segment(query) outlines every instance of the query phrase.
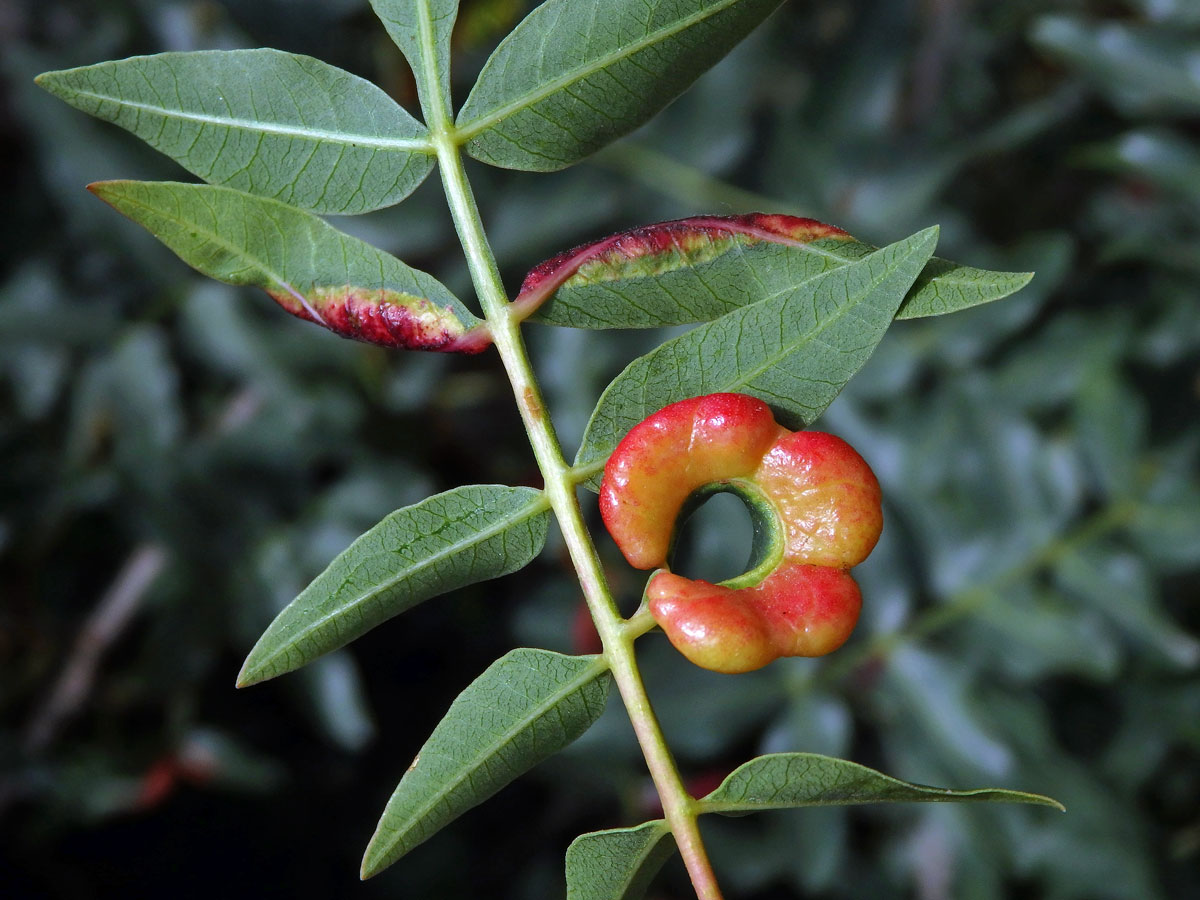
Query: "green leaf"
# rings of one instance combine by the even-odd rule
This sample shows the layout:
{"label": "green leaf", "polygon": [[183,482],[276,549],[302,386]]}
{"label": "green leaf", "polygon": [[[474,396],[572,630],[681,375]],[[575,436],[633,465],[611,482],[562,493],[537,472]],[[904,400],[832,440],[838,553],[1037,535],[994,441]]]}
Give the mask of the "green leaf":
{"label": "green leaf", "polygon": [[1158,590],[1142,559],[1111,545],[1100,544],[1065,554],[1054,567],[1055,580],[1071,595],[1101,611],[1118,625],[1123,636],[1151,647],[1180,669],[1193,670],[1200,664],[1200,642],[1180,628],[1162,608]]}
{"label": "green leaf", "polygon": [[[721,217],[697,217],[638,228],[571,250],[536,267],[527,277],[515,303],[536,309],[531,318],[547,324],[589,328],[638,328],[708,322],[743,306],[778,298],[818,275],[861,259],[876,249],[855,241],[839,229],[796,216],[755,214]],[[912,318],[949,313],[1005,297],[1027,284],[1031,273],[992,272],[931,258],[901,306],[896,318]]]}
{"label": "green leaf", "polygon": [[310,57],[267,49],[162,53],[42,74],[36,83],[78,109],[130,131],[202,179],[322,213],[354,214],[396,204],[409,195],[429,174],[434,162],[426,128],[372,83]]}
{"label": "green leaf", "polygon": [[1195,142],[1176,131],[1160,128],[1131,131],[1110,142],[1090,147],[1080,154],[1080,159],[1091,165],[1145,179],[1175,195],[1188,196],[1194,201],[1200,200],[1200,151]]}
{"label": "green leaf", "polygon": [[985,270],[934,257],[928,262],[910,290],[896,315],[896,319],[909,319],[949,314],[1009,296],[1027,285],[1033,278],[1033,272],[1006,272]]}
{"label": "green leaf", "polygon": [[450,40],[458,12],[459,0],[371,0],[371,5],[392,39],[403,53],[414,73],[423,109],[429,110],[432,104],[448,101],[450,94]]}
{"label": "green leaf", "polygon": [[1049,806],[1062,810],[1062,805],[1049,797],[1025,792],[997,789],[954,790],[908,783],[848,761],[809,753],[780,753],[763,756],[745,763],[728,776],[718,788],[700,801],[703,812],[736,815],[765,810],[817,806],[838,806],[885,802],[1015,802]]}
{"label": "green leaf", "polygon": [[1195,36],[1186,29],[1132,25],[1116,21],[1093,21],[1069,15],[1047,15],[1036,21],[1032,35],[1033,43],[1050,55],[1066,63],[1108,94],[1115,103],[1136,113],[1151,112],[1195,114],[1200,108],[1200,83],[1195,74]]}
{"label": "green leaf", "polygon": [[109,181],[88,186],[93,193],[148,230],[199,272],[229,284],[261,286],[283,308],[295,316],[323,325],[338,334],[384,346],[447,351],[477,352],[491,342],[485,327],[436,279],[357,239],[344,234],[313,215],[276,201],[222,187],[164,182]]}
{"label": "green leaf", "polygon": [[548,0],[523,20],[492,54],[458,117],[459,133],[469,140],[466,152],[480,160],[497,166],[532,171],[553,171],[566,167],[646,122],[738,43],[779,4],[781,0]]}
{"label": "green leaf", "polygon": [[588,424],[576,465],[600,464],[632,426],[672,402],[709,393],[728,391],[751,394],[771,404],[781,422],[789,427],[814,422],[871,354],[892,321],[896,309],[932,253],[939,232],[935,226],[868,255],[861,260],[819,275],[787,294],[734,311],[671,340],[630,364],[605,390]]}
{"label": "green leaf", "polygon": [[494,485],[458,487],[396,511],[359,537],[277,616],[248,655],[237,681],[241,687],[282,675],[348,643],[389,618],[439,594],[516,571],[536,557],[544,543],[548,526],[547,501],[541,490]]}
{"label": "green leaf", "polygon": [[567,900],[641,900],[654,876],[675,850],[674,840],[662,840],[670,835],[670,830],[665,820],[655,820],[638,826],[587,833],[575,839],[566,851]]}
{"label": "green leaf", "polygon": [[495,662],[458,697],[411,764],[390,799],[367,848],[362,865],[363,879],[377,874],[467,810],[484,801],[525,772],[571,743],[586,731],[603,712],[611,681],[604,658],[594,656],[574,657],[537,649],[516,649]]}

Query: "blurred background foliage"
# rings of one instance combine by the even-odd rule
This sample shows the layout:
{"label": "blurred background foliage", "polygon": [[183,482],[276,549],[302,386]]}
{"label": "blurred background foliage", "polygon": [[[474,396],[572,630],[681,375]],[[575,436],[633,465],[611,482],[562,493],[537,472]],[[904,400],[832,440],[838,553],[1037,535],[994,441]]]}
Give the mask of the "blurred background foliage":
{"label": "blurred background foliage", "polygon": [[[862,623],[846,649],[823,661],[788,660],[736,679],[692,669],[658,637],[644,641],[647,679],[681,763],[702,791],[754,752],[801,749],[845,756],[909,780],[953,786],[1000,786],[1051,793],[1069,810],[942,806],[816,810],[704,823],[730,896],[745,898],[1184,898],[1200,896],[1200,7],[1190,0],[830,2],[791,2],[651,126],[579,167],[549,177],[470,168],[510,290],[531,265],[572,244],[636,224],[699,213],[786,211],[827,220],[877,244],[941,222],[940,254],[971,264],[1039,272],[1020,296],[946,319],[900,323],[822,421],[870,459],[884,484],[888,525],[877,553],[857,571],[867,599]],[[399,355],[341,340],[283,315],[265,296],[204,281],[81,188],[105,177],[187,179],[172,163],[35,89],[36,72],[159,50],[270,46],[317,56],[374,80],[415,109],[412,78],[363,0],[12,0],[0,4],[0,159],[7,175],[0,251],[0,896],[18,898],[289,896],[561,897],[563,850],[580,831],[640,822],[658,813],[629,728],[617,704],[581,741],[366,885],[356,885],[357,860],[388,793],[453,696],[499,654],[519,643],[584,652],[592,640],[560,542],[525,572],[427,603],[311,669],[240,693],[231,687],[242,657],[271,616],[356,535],[392,509],[462,482],[539,483],[497,359]],[[607,379],[663,336],[648,332],[587,333],[530,326],[527,333],[565,444],[573,445]],[[470,286],[435,177],[401,206],[337,224],[436,274],[468,300]],[[687,526],[687,573],[715,578],[735,574],[750,541],[745,512],[722,496]],[[494,43],[531,5],[521,0],[465,0],[456,37],[459,100]],[[630,601],[642,585],[603,538],[614,586]],[[670,865],[651,896],[688,897],[681,868]]]}

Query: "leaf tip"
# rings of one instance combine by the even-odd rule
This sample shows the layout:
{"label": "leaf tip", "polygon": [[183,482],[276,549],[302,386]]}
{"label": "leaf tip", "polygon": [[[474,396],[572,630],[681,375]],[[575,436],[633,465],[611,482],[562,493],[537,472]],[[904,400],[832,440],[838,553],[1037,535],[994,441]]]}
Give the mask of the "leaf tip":
{"label": "leaf tip", "polygon": [[280,673],[270,669],[259,657],[257,646],[250,651],[237,676],[235,687],[239,689],[246,688],[271,679]]}
{"label": "leaf tip", "polygon": [[70,76],[74,70],[69,69],[47,71],[39,74],[32,79],[35,85],[53,95],[69,102],[71,93]]}
{"label": "leaf tip", "polygon": [[85,185],[85,189],[96,197],[110,205],[114,205],[114,197],[120,186],[127,184],[130,182],[119,180],[106,180],[93,182]]}
{"label": "leaf tip", "polygon": [[359,877],[361,881],[365,881],[373,877],[391,864],[387,851],[381,848],[379,842],[379,834],[378,829],[369,841],[360,865]]}
{"label": "leaf tip", "polygon": [[248,666],[244,665],[237,675],[235,683],[235,689],[241,689],[249,687],[259,683],[262,679],[256,676],[256,674],[248,670]]}

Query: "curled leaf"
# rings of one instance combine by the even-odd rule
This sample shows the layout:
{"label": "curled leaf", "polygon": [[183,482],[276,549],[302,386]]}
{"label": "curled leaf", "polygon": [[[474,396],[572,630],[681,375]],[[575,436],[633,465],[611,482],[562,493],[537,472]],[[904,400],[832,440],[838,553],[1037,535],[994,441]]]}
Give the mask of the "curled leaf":
{"label": "curled leaf", "polygon": [[304,295],[284,282],[278,288],[267,288],[268,294],[290,314],[317,323],[342,336],[386,347],[453,352],[481,352],[490,342],[486,329],[480,326],[469,331],[450,309],[440,307],[426,298],[394,290],[343,285],[335,287],[314,286]]}
{"label": "curled leaf", "polygon": [[163,182],[109,181],[89,185],[91,192],[148,230],[194,269],[228,284],[259,286],[290,314],[316,323],[342,336],[392,348],[477,353],[492,343],[489,328],[433,277],[368,244],[339,231],[313,214],[276,201],[224,187]]}
{"label": "curled leaf", "polygon": [[790,429],[814,422],[868,358],[889,327],[902,300],[930,258],[939,233],[935,226],[881,249],[855,263],[830,270],[771,300],[745,306],[670,340],[633,362],[608,385],[591,416],[575,464],[584,468],[605,459],[635,425],[666,406],[691,397],[728,392],[749,394],[770,404],[778,422]]}
{"label": "curled leaf", "polygon": [[[568,250],[536,266],[526,277],[514,304],[532,313],[562,290],[561,304],[574,306],[570,293],[606,285],[618,289],[643,279],[653,279],[680,273],[693,276],[700,288],[726,312],[754,299],[737,300],[726,291],[717,291],[705,283],[703,273],[696,268],[759,243],[800,246],[824,239],[851,241],[851,236],[841,229],[811,219],[775,214],[754,213],[734,216],[702,216],[647,225]],[[668,323],[664,318],[687,316],[689,304],[683,303],[679,312],[658,314],[643,308],[644,321],[636,324],[649,326]],[[552,312],[541,319],[558,324],[560,318]],[[694,310],[701,318],[686,318],[679,321],[698,321],[711,317]],[[636,316],[632,309],[624,311]]]}
{"label": "curled leaf", "polygon": [[[588,328],[641,328],[709,322],[742,307],[768,302],[790,294],[810,280],[863,259],[876,249],[854,239],[841,229],[809,219],[779,214],[756,213],[724,217],[702,216],[644,226],[569,250],[532,269],[514,302],[519,313],[546,324]],[[1030,273],[994,272],[961,265],[935,257],[929,261],[894,315],[902,319],[945,314],[1002,298],[1023,287],[1031,278]]]}

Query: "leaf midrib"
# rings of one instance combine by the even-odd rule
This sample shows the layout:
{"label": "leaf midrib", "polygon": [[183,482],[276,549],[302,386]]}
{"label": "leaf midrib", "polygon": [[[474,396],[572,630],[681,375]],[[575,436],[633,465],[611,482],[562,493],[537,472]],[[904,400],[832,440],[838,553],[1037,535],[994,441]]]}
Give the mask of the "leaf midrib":
{"label": "leaf midrib", "polygon": [[[747,307],[769,302],[796,290],[814,280],[846,266],[861,261],[864,257],[856,259],[836,252],[833,248],[813,244],[788,243],[784,245],[804,253],[810,253],[817,257],[829,260],[833,263],[833,268],[799,280],[775,291],[766,294],[752,303],[733,308],[722,315],[727,315]],[[977,285],[976,281],[960,273],[973,268],[956,264],[955,268],[931,277],[928,284],[953,288]],[[616,285],[627,280],[652,280],[651,275],[640,279],[599,279],[585,280],[577,286],[569,286],[569,281],[578,275],[574,274],[563,281],[558,290],[565,288],[568,292],[590,288],[607,288],[616,291]],[[1033,279],[1033,272],[998,271],[990,274],[997,276],[986,283],[993,286],[1002,280],[1021,283],[1011,286],[1009,293],[1013,293]],[[581,303],[562,300],[552,292],[555,302],[560,303],[567,309],[588,312],[586,306]],[[903,301],[896,315],[898,319],[912,318],[905,315],[905,304]],[[948,262],[934,255],[927,263]],[[701,325],[710,320],[699,319],[694,324]],[[684,321],[670,324],[689,324]],[[763,238],[764,243],[770,240]],[[1011,285],[1005,284],[1005,289]],[[910,299],[907,293],[905,299]]]}
{"label": "leaf midrib", "polygon": [[264,122],[257,120],[172,109],[148,103],[133,101],[84,89],[71,89],[74,96],[116,104],[120,106],[168,118],[279,136],[305,139],[320,143],[342,144],[367,148],[411,152],[432,155],[435,151],[430,141],[418,138],[411,139],[376,136]]}
{"label": "leaf midrib", "polygon": [[[149,211],[179,226],[190,229],[224,250],[232,256],[245,261],[294,297],[312,312],[304,295],[297,290],[290,281],[238,246],[230,243],[218,233],[190,219],[180,218],[175,214],[137,199],[130,194],[121,193],[122,201]],[[184,188],[209,191],[225,191],[240,196],[247,196],[254,202],[277,205],[292,213],[298,212],[304,215],[311,215],[315,227],[331,228],[339,238],[355,240],[352,236],[339,232],[318,216],[297,209],[272,198],[247,195],[236,189],[218,185],[204,185],[182,184]],[[454,314],[466,328],[474,327],[480,320],[463,307],[456,297],[448,295],[435,300],[432,296],[423,298],[437,305],[445,305],[441,301],[447,301]],[[102,182],[99,184],[166,185],[177,185],[181,183],[167,182]],[[225,282],[248,285],[266,289],[265,285],[248,282]],[[373,251],[388,256],[384,251],[369,245]],[[410,271],[417,276],[426,274],[414,269]],[[418,286],[427,289],[430,285],[423,285],[418,277]],[[318,320],[318,324],[328,327],[323,321]]]}
{"label": "leaf midrib", "polygon": [[376,586],[370,591],[363,593],[310,623],[291,637],[288,643],[279,647],[254,668],[260,670],[284,654],[288,647],[297,643],[334,619],[357,607],[402,581],[415,575],[432,565],[475,543],[480,543],[548,509],[549,501],[545,493],[539,491],[537,496],[531,498],[526,506],[492,526],[446,546],[441,550],[424,558]]}
{"label": "leaf midrib", "polygon": [[[467,141],[508,117],[545,99],[568,86],[608,67],[717,14],[744,0],[724,0],[648,34],[644,37],[599,57],[591,63],[574,68],[503,105],[485,114],[458,126],[457,131],[461,140]],[[506,46],[507,38],[497,50],[497,54]]]}
{"label": "leaf midrib", "polygon": [[[789,344],[781,342],[781,348],[778,353],[769,357],[769,361],[753,370],[744,377],[731,383],[730,387],[740,387],[746,385],[755,378],[777,365],[780,361],[794,354],[798,348],[810,343],[860,305],[881,283],[892,275],[920,249],[914,245],[902,258],[895,259],[876,276],[870,280],[867,287],[833,315],[822,322],[815,328],[802,334],[796,341]],[[746,315],[761,304],[752,304],[730,314],[735,315],[744,311]],[[824,279],[848,267],[840,267],[815,277]],[[907,289],[898,302],[902,303],[907,293]],[[872,257],[868,257],[860,262],[867,263]],[[849,266],[857,264],[849,262]]]}
{"label": "leaf midrib", "polygon": [[[989,798],[1016,800],[1038,805],[1056,805],[1041,795],[998,788],[985,788],[962,790],[917,785],[898,781],[894,787],[920,795],[920,799],[911,796],[901,797],[869,796],[846,796],[839,799],[785,802],[775,801],[764,802],[742,801],[698,801],[699,812],[721,814],[804,808],[862,805],[882,803],[939,802],[974,801],[987,802]],[[878,773],[879,777],[888,778]]]}
{"label": "leaf midrib", "polygon": [[[788,345],[788,351],[771,357],[771,362],[754,370],[749,377],[740,379],[724,386],[722,390],[728,390],[745,385],[751,379],[777,364],[779,360],[795,352],[795,348],[810,342],[853,309],[886,278],[914,254],[918,248],[914,247],[900,259],[896,260],[877,277],[871,280],[870,287],[851,303],[847,303],[836,315],[824,321],[819,328],[805,333],[801,339]],[[715,327],[724,320],[739,315],[748,315],[750,311],[772,300],[764,300],[734,310],[715,320],[700,327],[706,330]],[[862,260],[852,262],[805,280],[791,290],[796,291],[802,286],[818,279],[828,278],[850,266],[866,262],[872,258],[867,257]],[[691,331],[657,348],[648,358],[655,358],[665,347],[687,338],[694,333]],[[599,464],[599,458],[590,458],[580,462],[584,465]],[[612,451],[610,447],[607,454],[601,451],[602,457],[607,457]]]}
{"label": "leaf midrib", "polygon": [[[177,215],[138,199],[128,192],[119,195],[122,201],[141,208],[170,221],[179,226],[187,228],[199,233],[210,243],[214,244],[225,250],[231,256],[245,261],[279,286],[290,292],[296,292],[290,282],[264,263],[241,248],[229,242],[218,233],[207,228],[191,219],[181,218]],[[255,198],[261,200],[278,203],[270,198]],[[168,182],[155,182],[154,184],[168,184]],[[193,184],[185,187],[195,187]],[[241,282],[246,285],[251,282]]]}
{"label": "leaf midrib", "polygon": [[532,722],[546,714],[572,693],[577,693],[609,669],[609,665],[603,656],[597,656],[594,662],[580,671],[569,681],[562,685],[489,744],[484,745],[483,751],[470,764],[459,769],[456,777],[446,781],[440,789],[431,794],[425,803],[406,817],[404,825],[397,827],[383,854],[383,858],[387,857],[390,853],[411,830],[415,824],[422,821],[437,804],[468,780],[468,776],[478,771],[486,761],[495,756]]}

